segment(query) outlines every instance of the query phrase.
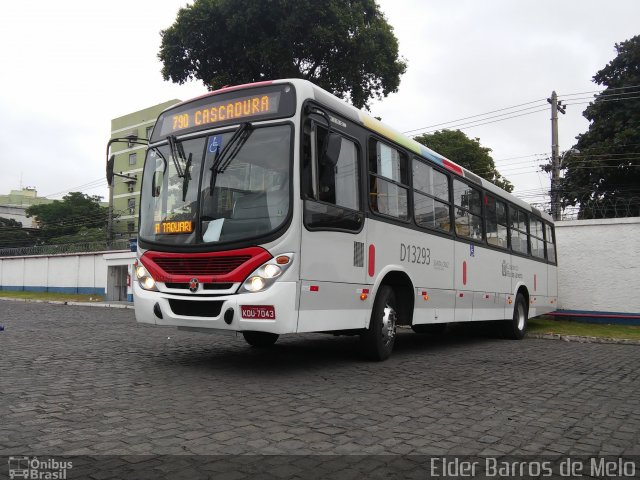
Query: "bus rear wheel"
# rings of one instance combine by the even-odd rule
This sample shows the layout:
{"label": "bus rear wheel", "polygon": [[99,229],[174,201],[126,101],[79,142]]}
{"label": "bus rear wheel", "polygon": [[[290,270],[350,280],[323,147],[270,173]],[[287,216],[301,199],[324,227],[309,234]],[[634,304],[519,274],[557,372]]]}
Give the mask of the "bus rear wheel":
{"label": "bus rear wheel", "polygon": [[526,300],[523,294],[518,293],[515,300],[513,316],[512,320],[503,321],[502,328],[504,336],[509,339],[519,340],[523,339],[526,333],[528,317],[528,308]]}
{"label": "bus rear wheel", "polygon": [[273,345],[278,340],[279,336],[278,334],[269,333],[267,332],[246,331],[242,333],[246,342],[250,345],[254,347],[267,347]]}
{"label": "bus rear wheel", "polygon": [[397,317],[398,319],[396,298],[394,290],[389,285],[382,285],[377,293],[373,308],[369,327],[364,333],[360,335],[360,340],[363,352],[367,358],[377,361],[381,361],[385,360],[390,356],[394,346],[396,334]]}

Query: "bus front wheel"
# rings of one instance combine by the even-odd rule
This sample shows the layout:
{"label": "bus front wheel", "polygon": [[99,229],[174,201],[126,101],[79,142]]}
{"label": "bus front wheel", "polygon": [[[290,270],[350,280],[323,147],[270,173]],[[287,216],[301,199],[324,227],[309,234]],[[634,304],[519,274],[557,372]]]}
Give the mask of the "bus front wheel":
{"label": "bus front wheel", "polygon": [[506,337],[510,339],[519,340],[523,339],[526,333],[528,317],[528,306],[525,297],[520,293],[518,293],[515,300],[513,316],[512,320],[503,321],[503,332]]}
{"label": "bus front wheel", "polygon": [[254,347],[267,347],[273,345],[278,340],[279,336],[278,334],[269,333],[267,332],[246,331],[242,333],[246,342],[250,345]]}
{"label": "bus front wheel", "polygon": [[391,286],[386,285],[382,285],[377,293],[372,312],[369,328],[360,336],[360,340],[363,352],[368,359],[379,361],[386,360],[390,355],[393,349],[395,341],[397,320],[397,306],[395,293]]}

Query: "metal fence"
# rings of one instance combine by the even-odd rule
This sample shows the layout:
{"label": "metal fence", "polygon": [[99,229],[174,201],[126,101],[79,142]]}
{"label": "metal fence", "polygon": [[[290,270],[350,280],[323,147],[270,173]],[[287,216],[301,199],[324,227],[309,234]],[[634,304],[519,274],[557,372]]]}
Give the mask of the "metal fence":
{"label": "metal fence", "polygon": [[616,198],[583,198],[578,205],[565,207],[563,211],[563,220],[582,219],[622,218],[640,216],[640,197],[620,197]]}
{"label": "metal fence", "polygon": [[[569,205],[562,208],[561,216],[561,220],[580,220],[595,219],[636,217],[640,216],[640,197],[595,198],[590,195],[586,195],[573,206]],[[545,202],[533,203],[531,204],[540,210],[551,214],[551,202]]]}
{"label": "metal fence", "polygon": [[78,253],[117,250],[129,250],[131,241],[127,239],[116,240],[111,243],[103,242],[76,243],[53,245],[45,245],[29,247],[20,247],[0,249],[0,257],[18,256],[52,255],[61,254]]}

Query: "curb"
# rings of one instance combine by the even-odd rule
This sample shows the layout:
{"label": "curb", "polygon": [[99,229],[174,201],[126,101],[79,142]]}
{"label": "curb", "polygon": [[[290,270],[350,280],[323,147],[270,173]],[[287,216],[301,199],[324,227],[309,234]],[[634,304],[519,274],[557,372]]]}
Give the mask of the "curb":
{"label": "curb", "polygon": [[134,304],[121,304],[98,302],[94,303],[88,302],[62,301],[48,300],[26,299],[14,298],[0,297],[0,301],[9,301],[27,303],[32,303],[49,304],[58,305],[81,306],[89,307],[108,308],[130,309],[134,309]]}
{"label": "curb", "polygon": [[610,344],[637,345],[640,345],[640,340],[599,337],[583,336],[547,333],[528,333],[526,338],[537,339],[557,340],[561,340],[566,342],[587,343]]}

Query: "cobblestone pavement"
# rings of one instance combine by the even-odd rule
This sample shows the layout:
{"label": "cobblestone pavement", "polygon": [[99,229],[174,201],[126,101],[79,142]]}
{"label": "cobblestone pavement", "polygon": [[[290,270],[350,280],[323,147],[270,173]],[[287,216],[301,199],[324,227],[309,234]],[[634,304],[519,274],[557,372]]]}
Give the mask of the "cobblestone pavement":
{"label": "cobblestone pavement", "polygon": [[0,362],[0,455],[167,454],[471,454],[640,455],[640,346],[583,344],[546,340],[508,341],[490,337],[450,335],[432,339],[405,330],[399,334],[393,356],[384,363],[369,363],[358,356],[356,337],[334,337],[320,334],[282,337],[271,350],[252,349],[239,337],[189,333],[135,324],[132,310],[1,302]]}

